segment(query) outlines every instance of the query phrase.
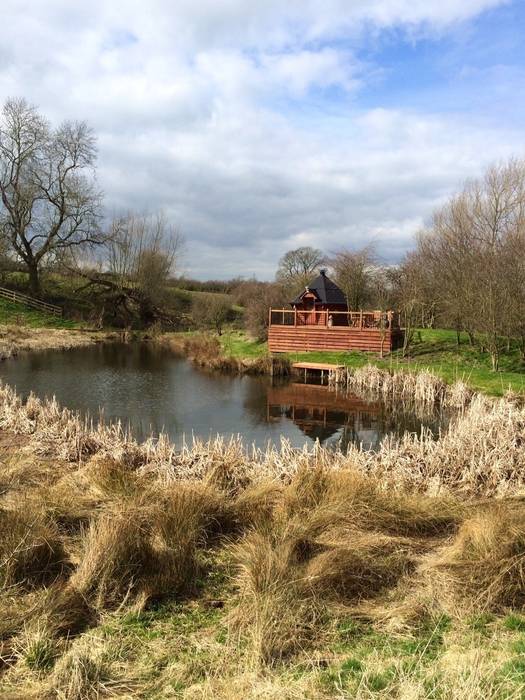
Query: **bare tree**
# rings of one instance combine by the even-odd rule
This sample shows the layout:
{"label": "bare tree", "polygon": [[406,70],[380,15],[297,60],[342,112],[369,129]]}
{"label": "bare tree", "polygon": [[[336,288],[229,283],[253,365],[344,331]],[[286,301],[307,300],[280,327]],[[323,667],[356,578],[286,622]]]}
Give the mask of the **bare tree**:
{"label": "bare tree", "polygon": [[325,257],[320,250],[310,247],[301,247],[290,251],[283,255],[279,261],[276,277],[277,282],[284,286],[290,296],[294,296],[302,290],[307,284],[319,266],[323,264]]}
{"label": "bare tree", "polygon": [[[523,289],[525,248],[525,161],[512,160],[506,163],[489,168],[482,178],[466,184],[461,193],[455,196],[435,214],[430,228],[419,237],[414,258],[420,269],[428,274],[442,319],[457,331],[466,330],[472,340],[476,337],[484,350],[490,354],[493,371],[498,370],[501,353],[512,337],[521,342],[525,312]],[[424,295],[421,285],[418,292],[421,301]]]}
{"label": "bare tree", "polygon": [[15,256],[23,261],[28,270],[30,291],[35,295],[40,295],[40,269],[45,262],[68,248],[99,244],[105,239],[99,227],[99,215],[101,196],[95,185],[94,171],[96,160],[95,140],[89,127],[83,122],[65,122],[55,129],[30,105],[24,99],[10,99],[4,104],[0,126],[0,191],[2,206],[0,213],[0,233],[8,243]]}
{"label": "bare tree", "polygon": [[400,312],[400,324],[404,331],[402,352],[403,358],[407,355],[414,338],[415,331],[420,314],[422,291],[420,258],[413,253],[409,253],[398,267],[390,269],[389,275],[392,282],[394,305]]}
{"label": "bare tree", "polygon": [[369,304],[373,295],[373,277],[376,264],[373,246],[368,246],[357,251],[342,249],[333,256],[331,263],[337,283],[344,293],[346,297],[349,310],[360,310]]}
{"label": "bare tree", "polygon": [[98,291],[104,305],[115,313],[122,312],[129,317],[138,315],[142,325],[148,325],[157,320],[168,320],[166,297],[166,287],[183,247],[184,240],[179,231],[167,221],[162,214],[150,216],[137,216],[130,214],[113,220],[107,234],[103,257],[99,260],[97,269],[85,268],[78,272],[88,280],[87,285]]}
{"label": "bare tree", "polygon": [[241,283],[234,291],[234,298],[236,302],[241,304],[245,307],[244,318],[246,328],[253,337],[259,340],[266,340],[268,335],[269,311],[270,307],[282,307],[289,299],[289,295],[283,285],[276,283],[261,282],[254,280],[249,280]]}
{"label": "bare tree", "polygon": [[195,323],[199,326],[205,328],[213,328],[221,337],[224,326],[232,317],[232,309],[231,304],[224,295],[218,294],[206,293],[195,297],[192,304],[192,316]]}
{"label": "bare tree", "polygon": [[379,329],[381,341],[380,350],[380,357],[384,357],[384,346],[389,326],[387,312],[395,308],[396,304],[394,281],[394,268],[386,266],[376,266],[372,273],[370,283],[371,287],[372,303],[375,310],[380,312],[379,321]]}

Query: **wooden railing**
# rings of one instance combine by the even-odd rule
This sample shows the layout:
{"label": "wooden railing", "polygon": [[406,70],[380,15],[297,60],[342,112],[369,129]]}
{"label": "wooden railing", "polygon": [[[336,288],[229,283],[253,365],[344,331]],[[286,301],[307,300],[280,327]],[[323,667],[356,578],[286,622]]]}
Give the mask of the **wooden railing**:
{"label": "wooden railing", "polygon": [[55,316],[62,316],[63,312],[62,308],[58,306],[42,301],[16,291],[10,290],[6,288],[0,287],[0,297],[7,299],[16,303],[20,303],[45,312]]}
{"label": "wooden railing", "polygon": [[392,311],[369,311],[347,312],[288,309],[269,309],[269,326],[290,326],[294,327],[313,326],[331,328],[340,328],[344,327],[359,330],[374,329],[390,329],[399,328],[399,313]]}

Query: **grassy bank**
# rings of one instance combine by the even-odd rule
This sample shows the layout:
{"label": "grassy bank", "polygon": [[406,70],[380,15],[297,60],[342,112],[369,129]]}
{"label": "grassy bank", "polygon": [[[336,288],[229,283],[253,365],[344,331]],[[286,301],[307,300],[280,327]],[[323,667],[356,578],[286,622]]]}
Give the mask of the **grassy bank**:
{"label": "grassy bank", "polygon": [[14,326],[0,326],[0,361],[26,351],[61,350],[67,350],[77,347],[81,347],[118,338],[115,334],[100,332],[84,332],[69,329],[33,328]]}
{"label": "grassy bank", "polygon": [[[72,274],[66,275],[48,271],[42,278],[43,298],[47,301],[61,306],[69,318],[78,319],[78,322],[89,323],[94,316],[98,319],[99,314],[94,313],[95,309],[100,309],[101,301],[94,296],[93,288],[86,286],[86,278]],[[163,291],[162,304],[165,312],[182,321],[182,327],[188,327],[187,317],[191,316],[193,305],[195,301],[205,302],[211,299],[215,300],[219,299],[226,304],[231,306],[233,317],[241,316],[243,309],[235,305],[232,295],[215,292],[210,292],[192,291],[168,284]],[[28,274],[23,272],[4,273],[3,285],[28,294]],[[29,317],[28,325],[44,325],[48,327],[57,327],[54,323],[52,318],[41,324],[37,319],[36,324]],[[124,323],[131,319],[122,319]],[[5,324],[10,320],[3,320]],[[0,317],[2,312],[0,308]]]}
{"label": "grassy bank", "polygon": [[[456,332],[447,330],[422,329],[416,333],[416,339],[407,358],[403,358],[400,351],[395,351],[382,360],[372,353],[348,352],[328,352],[288,353],[282,354],[293,362],[300,361],[327,362],[357,368],[370,364],[395,371],[414,371],[429,370],[450,384],[461,379],[473,389],[495,396],[502,396],[510,389],[516,392],[525,392],[525,369],[520,359],[518,350],[513,348],[501,358],[501,371],[495,373],[491,371],[489,357],[477,348],[469,345],[467,335],[462,333],[460,346],[456,345]],[[267,352],[266,344],[250,340],[244,333],[235,332],[224,334],[221,340],[223,351],[226,356],[254,358],[263,357]]]}
{"label": "grassy bank", "polygon": [[22,304],[16,303],[0,298],[0,325],[24,326],[28,328],[74,329],[78,328],[79,324],[71,320],[45,313]]}
{"label": "grassy bank", "polygon": [[164,439],[139,445],[117,427],[92,430],[74,414],[33,398],[24,405],[8,387],[0,388],[0,551],[0,684],[2,697],[83,700],[100,697],[249,700],[262,699],[396,698],[468,700],[521,698],[525,692],[525,615],[525,504],[519,496],[525,493],[525,410],[514,403],[474,398],[439,441],[409,436],[397,445],[386,442],[378,453],[279,450],[247,453],[238,442],[196,443],[178,452]]}

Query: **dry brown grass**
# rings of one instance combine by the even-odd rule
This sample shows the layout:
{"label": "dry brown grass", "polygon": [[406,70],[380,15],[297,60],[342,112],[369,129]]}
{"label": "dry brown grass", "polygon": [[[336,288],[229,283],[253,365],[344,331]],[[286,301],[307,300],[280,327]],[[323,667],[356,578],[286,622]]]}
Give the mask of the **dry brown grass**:
{"label": "dry brown grass", "polygon": [[431,372],[426,370],[415,372],[398,371],[394,372],[379,368],[373,365],[367,365],[356,369],[346,368],[333,374],[331,380],[337,384],[343,384],[358,395],[379,398],[388,403],[399,402],[412,405],[425,406],[432,406],[439,404],[457,409],[463,409],[468,405],[472,397],[473,393],[463,381],[457,381],[452,385],[448,385],[441,379]]}
{"label": "dry brown grass", "polygon": [[91,645],[85,643],[72,646],[57,663],[51,678],[49,697],[53,697],[57,700],[95,700],[110,693],[107,685],[109,680],[103,653],[100,649],[95,648]]}
{"label": "dry brown grass", "polygon": [[62,539],[53,523],[49,522],[37,512],[25,513],[21,509],[16,511],[10,510],[0,510],[0,531],[2,535],[0,541],[0,589],[15,586],[33,587],[47,584],[60,577],[67,571],[69,565],[68,558],[64,550]]}
{"label": "dry brown grass", "polygon": [[4,360],[25,351],[58,350],[68,350],[73,348],[86,346],[111,338],[110,334],[104,333],[84,332],[67,329],[36,328],[10,325],[0,325],[0,360]]}
{"label": "dry brown grass", "polygon": [[[32,398],[25,404],[7,387],[0,387],[0,425],[25,439],[9,443],[0,463],[1,584],[0,589],[0,652],[11,687],[23,686],[26,696],[74,699],[109,694],[134,697],[120,682],[132,670],[137,649],[125,649],[116,660],[88,643],[91,627],[101,630],[97,644],[106,649],[106,618],[151,608],[163,601],[224,606],[228,627],[228,648],[213,647],[213,674],[204,660],[189,662],[186,670],[173,667],[175,677],[189,683],[200,673],[201,682],[183,697],[303,697],[334,697],[318,690],[322,669],[309,660],[313,672],[305,682],[290,677],[284,686],[281,674],[299,658],[304,662],[330,644],[334,617],[341,613],[373,620],[378,626],[399,616],[398,629],[410,629],[435,610],[463,619],[466,613],[522,609],[525,602],[525,511],[519,497],[524,485],[525,411],[518,401],[474,399],[454,418],[450,430],[437,441],[425,435],[385,442],[377,453],[332,452],[319,448],[295,450],[285,443],[280,449],[248,450],[238,441],[196,442],[177,451],[165,437],[139,445],[117,426],[92,427],[58,405]],[[426,698],[427,685],[410,672],[404,679],[401,668],[382,696],[408,688],[415,698]],[[481,697],[481,674],[456,676],[463,693],[444,688],[443,698]],[[231,684],[220,665],[232,655],[243,667]],[[372,697],[373,673],[367,671],[354,697]],[[176,654],[183,654],[186,631],[165,629],[177,638]],[[192,641],[197,656],[212,647],[208,639]],[[49,659],[55,670],[38,669]]]}
{"label": "dry brown grass", "polygon": [[128,504],[116,505],[104,512],[92,522],[83,540],[79,564],[70,581],[71,586],[99,610],[118,606],[128,601],[142,607],[149,599],[167,594],[180,595],[193,588],[199,568],[198,549],[213,526],[220,511],[220,497],[208,487],[190,484],[144,492]]}
{"label": "dry brown grass", "polygon": [[269,509],[266,502],[267,490],[258,491],[264,505],[260,515],[252,521],[252,530],[232,549],[238,572],[239,603],[234,614],[235,623],[250,639],[254,663],[272,664],[305,647],[319,631],[319,622],[325,614],[325,606],[331,602],[347,605],[355,605],[395,586],[402,577],[414,570],[420,554],[435,546],[435,538],[455,529],[463,517],[463,507],[451,499],[414,498],[410,495],[385,491],[376,481],[353,470],[333,471],[324,468],[310,469],[302,468],[281,491],[278,498],[273,491]]}
{"label": "dry brown grass", "polygon": [[470,609],[498,612],[507,609],[521,609],[525,602],[525,507],[523,503],[490,504],[492,505],[480,509],[464,521],[455,537],[437,552],[432,554],[425,563],[423,572],[435,596],[447,611]]}

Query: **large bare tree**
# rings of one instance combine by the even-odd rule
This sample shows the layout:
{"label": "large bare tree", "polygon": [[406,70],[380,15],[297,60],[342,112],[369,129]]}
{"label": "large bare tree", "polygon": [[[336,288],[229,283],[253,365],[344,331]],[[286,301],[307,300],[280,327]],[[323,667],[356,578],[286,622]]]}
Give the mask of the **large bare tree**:
{"label": "large bare tree", "polygon": [[371,245],[358,250],[341,249],[332,258],[330,263],[335,275],[337,283],[344,293],[346,297],[349,310],[359,310],[364,308],[371,302],[373,295],[373,280],[376,266],[375,253]]}
{"label": "large bare tree", "polygon": [[320,250],[308,246],[304,246],[287,252],[280,258],[276,275],[276,281],[283,286],[290,297],[294,296],[304,288],[318,268],[323,264],[325,257]]}
{"label": "large bare tree", "polygon": [[0,210],[0,233],[7,242],[12,254],[23,262],[28,269],[30,290],[35,295],[41,294],[40,273],[43,264],[54,257],[58,257],[66,250],[100,243],[104,238],[99,226],[101,195],[96,186],[95,178],[96,150],[93,133],[85,122],[65,122],[55,128],[32,106],[22,99],[8,99],[3,108],[0,124],[0,193],[2,206]]}
{"label": "large bare tree", "polygon": [[102,314],[126,317],[127,322],[138,316],[141,324],[146,326],[158,320],[171,321],[167,296],[167,285],[182,252],[184,240],[177,228],[169,223],[163,213],[152,215],[136,215],[130,214],[114,219],[109,228],[97,268],[86,266],[77,272],[87,280],[86,286],[91,287],[95,295],[99,297]]}

